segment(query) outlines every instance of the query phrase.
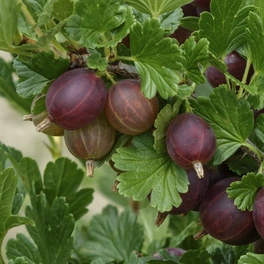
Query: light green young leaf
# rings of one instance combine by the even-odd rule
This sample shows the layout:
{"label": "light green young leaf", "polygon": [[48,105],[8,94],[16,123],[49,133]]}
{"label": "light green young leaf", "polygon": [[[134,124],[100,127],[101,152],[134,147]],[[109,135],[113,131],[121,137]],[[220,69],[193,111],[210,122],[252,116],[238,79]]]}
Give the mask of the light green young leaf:
{"label": "light green young leaf", "polygon": [[143,230],[141,225],[137,221],[137,216],[130,208],[126,208],[119,216],[115,207],[109,205],[104,208],[102,214],[95,215],[91,220],[89,228],[87,232],[88,241],[87,239],[78,250],[89,263],[92,259],[100,258],[106,262],[119,262],[128,259],[132,251],[140,252],[143,241]]}
{"label": "light green young leaf", "polygon": [[135,137],[133,141],[134,148],[119,148],[112,158],[115,163],[115,167],[125,172],[120,174],[117,178],[119,182],[118,186],[119,193],[125,196],[130,197],[137,201],[143,201],[151,192],[151,206],[158,209],[157,210],[162,212],[171,210],[173,205],[177,207],[181,204],[182,201],[179,192],[182,193],[187,192],[188,188],[188,180],[186,171],[178,167],[170,158],[166,153],[162,153],[158,154],[153,147],[153,138],[150,134],[146,133]]}
{"label": "light green young leaf", "polygon": [[241,257],[238,262],[238,264],[260,264],[264,263],[264,254],[256,254],[249,252],[245,255],[241,256]]}
{"label": "light green young leaf", "polygon": [[264,30],[263,26],[262,21],[258,14],[254,13],[251,12],[248,17],[248,22],[246,30],[246,39],[248,47],[248,56],[252,62],[254,68],[255,76],[259,75],[263,77],[264,77],[264,63],[262,58],[264,57],[264,52],[262,48],[264,44]]}
{"label": "light green young leaf", "polygon": [[194,109],[194,112],[206,120],[212,127],[216,136],[217,142],[217,149],[214,158],[214,164],[216,165],[220,164],[228,158],[242,145],[247,145],[246,141],[253,129],[254,123],[253,113],[248,102],[244,99],[237,100],[235,93],[222,87],[218,87],[211,93],[209,98],[201,96],[197,100],[193,99],[190,100],[191,104]]}
{"label": "light green young leaf", "polygon": [[87,60],[87,64],[90,69],[99,69],[97,70],[101,71],[105,70],[108,66],[108,65],[107,61],[105,57],[102,57],[102,54],[98,52],[94,51],[95,52],[92,52],[90,56],[89,56]]}
{"label": "light green young leaf", "polygon": [[130,34],[130,43],[132,58],[141,78],[141,88],[146,97],[151,98],[155,96],[157,92],[165,99],[178,93],[179,76],[173,71],[182,69],[182,55],[178,45],[170,38],[163,38],[164,30],[161,26],[159,21],[155,19],[147,19],[143,25],[136,23],[132,28]]}
{"label": "light green young leaf", "polygon": [[262,174],[248,173],[248,174],[242,177],[240,182],[238,181],[231,183],[230,187],[227,188],[228,197],[232,199],[234,199],[234,203],[237,207],[239,209],[243,211],[247,210],[252,212],[255,199],[257,192],[260,188],[264,186],[264,181],[263,176]]}
{"label": "light green young leaf", "polygon": [[219,1],[217,0],[212,0],[210,6],[211,12],[205,12],[201,13],[199,24],[200,28],[199,33],[199,38],[207,38],[210,44],[209,47],[212,52],[218,57],[222,58],[227,54],[236,49],[240,46],[245,43],[246,36],[245,35],[245,30],[247,23],[247,19],[249,12],[255,10],[254,6],[245,6],[241,8],[241,4],[243,0],[235,0],[231,2],[228,0]]}
{"label": "light green young leaf", "polygon": [[25,234],[19,233],[15,237],[17,238],[12,238],[7,242],[6,249],[6,254],[9,260],[10,259],[16,259],[22,256],[23,256],[26,261],[30,264],[40,263],[40,258],[38,250],[36,246]]}
{"label": "light green young leaf", "polygon": [[194,37],[189,37],[181,47],[183,50],[183,64],[184,70],[186,77],[191,79],[194,83],[199,84],[205,83],[206,80],[202,71],[201,67],[204,63],[208,62],[209,57],[208,54],[208,49],[209,43],[207,39],[201,39],[197,42],[196,42]]}
{"label": "light green young leaf", "polygon": [[44,191],[46,195],[47,202],[51,205],[56,197],[66,197],[66,201],[69,205],[70,211],[74,216],[75,220],[77,220],[86,213],[88,212],[87,206],[92,202],[93,189],[89,188],[79,189],[81,184],[84,177],[84,173],[83,170],[77,168],[77,164],[67,158],[61,157],[56,160],[55,163],[49,162],[46,167],[44,173]]}
{"label": "light green young leaf", "polygon": [[130,5],[139,11],[150,15],[155,18],[158,18],[161,14],[172,11],[182,6],[191,2],[193,1],[191,0],[129,0],[125,2]]}
{"label": "light green young leaf", "polygon": [[132,12],[130,8],[126,8],[123,4],[125,0],[112,0],[106,1],[102,0],[96,1],[91,1],[81,0],[75,2],[75,14],[69,17],[65,29],[70,35],[81,44],[89,48],[104,47],[108,47],[114,44],[110,42],[114,39],[116,44],[124,37],[128,34],[130,26],[133,22]]}

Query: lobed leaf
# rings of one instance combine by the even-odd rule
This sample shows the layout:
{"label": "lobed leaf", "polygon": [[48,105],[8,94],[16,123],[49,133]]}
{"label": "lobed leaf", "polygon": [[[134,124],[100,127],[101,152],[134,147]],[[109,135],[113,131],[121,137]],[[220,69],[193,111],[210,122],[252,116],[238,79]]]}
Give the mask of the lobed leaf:
{"label": "lobed leaf", "polygon": [[247,55],[250,59],[252,62],[254,69],[255,75],[259,75],[263,77],[264,77],[264,63],[262,58],[264,57],[264,52],[262,48],[264,44],[264,30],[261,18],[258,14],[254,13],[251,12],[248,17],[248,21],[246,31],[246,39],[248,47],[247,54]]}
{"label": "lobed leaf", "polygon": [[238,264],[260,264],[264,262],[264,255],[262,254],[256,254],[249,252],[245,255],[241,256],[241,257],[238,262]]}
{"label": "lobed leaf", "polygon": [[22,256],[24,256],[23,257],[27,263],[31,264],[40,263],[40,258],[38,250],[36,246],[28,237],[21,233],[17,233],[16,238],[12,238],[7,242],[6,249],[6,254],[9,260],[10,259],[16,259]]}
{"label": "lobed leaf", "polygon": [[249,12],[255,10],[255,6],[248,6],[248,5],[241,7],[242,0],[235,0],[231,3],[227,0],[220,1],[212,0],[210,6],[211,13],[205,12],[201,13],[199,24],[200,29],[199,32],[199,38],[207,38],[210,44],[209,49],[218,57],[223,57],[240,46],[245,43],[246,36],[245,35],[245,29],[247,25],[247,19]]}
{"label": "lobed leaf", "polygon": [[25,224],[33,224],[32,220],[26,217],[15,215],[12,214],[13,204],[17,183],[17,177],[14,172],[13,168],[6,168],[0,175],[0,209],[1,213],[0,218],[0,240],[2,244],[2,242],[8,230],[12,228],[13,227]]}
{"label": "lobed leaf", "polygon": [[77,163],[73,162],[67,158],[62,157],[53,162],[49,162],[46,167],[44,173],[44,191],[46,195],[47,202],[51,205],[56,197],[66,197],[66,200],[70,207],[70,211],[74,216],[76,221],[89,210],[85,207],[92,202],[93,189],[89,188],[78,190],[84,177],[83,170],[77,168]]}
{"label": "lobed leaf", "polygon": [[141,135],[134,137],[133,143],[135,148],[119,148],[112,158],[115,163],[115,167],[125,172],[120,174],[117,178],[119,182],[118,186],[119,193],[125,196],[130,197],[137,201],[143,201],[151,192],[151,205],[161,212],[170,211],[173,205],[177,207],[181,204],[182,201],[179,193],[187,192],[188,188],[188,180],[186,171],[178,167],[170,158],[166,153],[162,153],[158,154],[153,147],[153,138],[150,134],[146,133]]}
{"label": "lobed leaf", "polygon": [[169,97],[178,94],[178,90],[179,77],[173,70],[180,70],[182,66],[181,62],[182,60],[182,55],[178,45],[170,38],[163,38],[164,30],[161,26],[159,21],[155,19],[147,19],[142,26],[138,21],[132,28],[130,34],[130,43],[132,58],[141,78],[141,88],[146,97],[151,98],[155,96],[157,92],[165,99]]}
{"label": "lobed leaf", "polygon": [[87,231],[88,240],[83,243],[80,250],[85,259],[90,261],[94,259],[99,258],[108,263],[114,261],[120,262],[120,261],[128,259],[132,251],[140,252],[143,241],[143,230],[141,226],[137,221],[137,215],[132,212],[130,208],[125,209],[119,216],[115,207],[109,205],[104,208],[102,214],[95,215],[91,220],[89,228]]}
{"label": "lobed leaf", "polygon": [[67,262],[70,258],[73,247],[73,240],[72,233],[74,228],[75,222],[73,216],[69,212],[69,206],[67,205],[64,197],[55,198],[50,208],[48,205],[45,196],[42,192],[40,195],[36,197],[34,201],[32,201],[32,207],[27,206],[26,211],[26,215],[35,221],[35,226],[28,226],[27,229],[30,235],[34,241],[38,248],[41,259],[43,263],[58,264],[63,264]]}
{"label": "lobed leaf", "polygon": [[219,264],[217,263],[225,264],[234,263],[238,263],[238,261],[240,257],[248,252],[248,250],[247,246],[231,246],[223,243],[221,247],[217,247],[214,252],[211,253],[211,256],[213,264]]}
{"label": "lobed leaf", "polygon": [[75,14],[71,15],[67,21],[65,29],[74,39],[78,41],[80,45],[83,45],[89,48],[104,47],[108,47],[118,43],[120,41],[128,34],[129,28],[133,22],[133,18],[131,8],[123,6],[124,0],[112,0],[106,1],[102,0],[94,2],[95,1],[89,1],[82,0],[75,2]]}
{"label": "lobed leaf", "polygon": [[260,188],[264,186],[264,181],[263,176],[262,174],[248,173],[248,174],[242,177],[240,181],[233,182],[227,189],[228,197],[232,199],[234,199],[234,203],[237,207],[239,209],[243,211],[247,210],[252,212],[255,199],[256,196],[259,189]]}
{"label": "lobed leaf", "polygon": [[53,52],[40,52],[30,58],[21,56],[17,57],[14,61],[13,65],[20,79],[17,85],[17,93],[24,98],[28,98],[38,94],[42,93],[45,88],[55,79],[67,70],[69,66],[69,60],[61,58],[55,59]]}
{"label": "lobed leaf", "polygon": [[210,258],[210,254],[205,250],[189,250],[183,254],[180,259],[180,262],[178,263],[185,264],[200,264],[209,263]]}
{"label": "lobed leaf", "polygon": [[150,15],[153,17],[158,18],[161,14],[172,11],[182,6],[191,2],[193,1],[189,0],[141,0],[129,0],[125,2],[130,5],[139,11]]}
{"label": "lobed leaf", "polygon": [[250,108],[249,103],[244,99],[237,100],[235,93],[223,87],[219,87],[214,89],[209,98],[201,96],[196,99],[198,100],[192,99],[190,101],[193,108],[194,108],[194,112],[206,120],[212,127],[216,136],[217,142],[217,149],[214,158],[214,164],[216,165],[220,164],[232,155],[241,145],[246,145],[246,141],[252,131],[254,124],[253,112]]}
{"label": "lobed leaf", "polygon": [[181,47],[183,50],[183,62],[184,72],[187,78],[190,78],[194,83],[199,84],[205,83],[206,80],[204,75],[202,71],[203,70],[201,66],[206,63],[208,62],[209,58],[208,53],[208,49],[209,43],[207,39],[201,39],[197,42],[196,42],[194,37],[189,37]]}

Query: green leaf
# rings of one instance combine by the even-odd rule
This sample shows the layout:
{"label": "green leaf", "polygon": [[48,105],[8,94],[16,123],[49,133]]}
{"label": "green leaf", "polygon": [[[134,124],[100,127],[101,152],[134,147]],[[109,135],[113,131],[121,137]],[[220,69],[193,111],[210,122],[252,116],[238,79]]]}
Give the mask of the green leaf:
{"label": "green leaf", "polygon": [[183,16],[183,13],[181,9],[179,8],[175,10],[170,12],[165,13],[159,16],[159,19],[161,23],[161,25],[164,29],[164,36],[169,36],[178,28],[181,23],[181,20]]}
{"label": "green leaf", "polygon": [[254,1],[254,5],[258,8],[258,12],[262,20],[262,24],[264,25],[264,2],[261,0],[252,0]]}
{"label": "green leaf", "polygon": [[153,147],[153,138],[150,134],[146,133],[138,136],[134,137],[133,142],[134,148],[127,148],[125,147],[117,149],[117,153],[113,155],[112,159],[115,163],[115,167],[126,172],[122,173],[117,177],[119,193],[125,196],[131,197],[137,201],[143,201],[151,192],[151,205],[159,211],[162,212],[171,210],[173,205],[177,207],[181,204],[182,201],[179,192],[183,193],[188,191],[188,180],[186,171],[178,167],[170,158],[166,153],[158,154]]}
{"label": "green leaf", "polygon": [[261,114],[257,117],[254,129],[254,133],[263,144],[264,144],[264,114]]}
{"label": "green leaf", "polygon": [[257,192],[260,188],[264,186],[264,181],[263,176],[262,174],[248,173],[248,174],[242,177],[241,181],[237,181],[232,183],[227,189],[228,197],[232,199],[234,199],[234,203],[240,210],[245,211],[245,210],[252,211],[255,199]]}
{"label": "green leaf", "polygon": [[178,115],[181,100],[179,98],[176,103],[172,106],[173,105],[168,104],[163,107],[158,114],[154,124],[155,130],[153,133],[154,139],[154,144],[153,146],[157,153],[163,153],[167,151],[166,146],[166,137],[167,129],[171,120]]}
{"label": "green leaf", "polygon": [[0,59],[0,95],[1,95],[6,98],[9,102],[13,106],[17,109],[22,110],[28,112],[30,111],[31,103],[29,100],[26,100],[22,98],[17,94],[16,90],[16,86],[13,80],[12,75],[14,70],[11,64],[6,62],[1,58]]}
{"label": "green leaf", "polygon": [[238,263],[238,261],[240,257],[248,252],[248,250],[247,246],[231,246],[223,243],[221,247],[217,247],[214,252],[211,253],[211,256],[213,264],[219,264],[219,263],[223,264]]}
{"label": "green leaf", "polygon": [[240,46],[245,43],[246,38],[245,33],[245,29],[247,25],[247,17],[250,11],[256,10],[254,6],[241,6],[242,0],[233,0],[231,4],[229,0],[218,1],[216,0],[212,0],[210,6],[211,12],[202,12],[200,17],[199,26],[200,26],[199,35],[200,38],[207,38],[210,44],[209,47],[212,52],[218,57],[225,57],[225,55],[236,49]]}
{"label": "green leaf", "polygon": [[18,150],[12,147],[10,147],[0,142],[0,163],[1,161],[3,168],[1,169],[4,169],[12,167],[12,163],[10,163],[10,161],[9,157],[12,157],[13,160],[17,162],[18,162],[22,159],[22,155],[21,151]]}
{"label": "green leaf", "polygon": [[139,11],[150,15],[153,17],[158,18],[160,14],[161,14],[172,11],[182,6],[191,2],[193,1],[191,0],[143,0],[129,0],[125,2],[130,5]]}
{"label": "green leaf", "polygon": [[54,2],[53,7],[53,13],[52,13],[55,18],[61,21],[68,18],[73,12],[74,10],[74,1],[72,0],[58,0]]}
{"label": "green leaf", "polygon": [[109,263],[105,261],[101,258],[99,258],[94,260],[90,263],[93,264],[107,264]]}
{"label": "green leaf", "polygon": [[264,56],[264,52],[262,48],[264,44],[264,37],[263,35],[264,31],[262,21],[260,17],[255,13],[250,12],[248,19],[248,24],[246,30],[246,39],[248,47],[248,54],[247,54],[251,60],[254,68],[255,73],[253,74],[264,76],[264,63],[262,59]]}
{"label": "green leaf", "polygon": [[264,254],[256,254],[248,252],[246,255],[241,256],[241,257],[238,262],[238,264],[262,264],[264,261]]}
{"label": "green leaf", "polygon": [[69,205],[70,211],[73,214],[76,221],[83,215],[88,212],[87,206],[92,202],[93,189],[89,188],[78,190],[84,177],[84,173],[82,169],[78,169],[76,163],[66,158],[62,157],[56,160],[55,163],[49,162],[46,167],[44,173],[44,184],[45,188],[44,191],[46,195],[48,203],[51,205],[56,197],[66,197],[66,201]]}
{"label": "green leaf", "polygon": [[14,260],[16,261],[13,260],[11,260],[7,263],[10,264],[32,264],[30,263],[23,258],[25,257],[19,257]]}
{"label": "green leaf", "polygon": [[157,92],[165,99],[178,93],[179,76],[173,70],[180,70],[182,66],[181,62],[182,60],[182,55],[178,45],[170,38],[163,38],[164,30],[157,19],[147,19],[142,26],[140,23],[136,23],[132,28],[130,34],[130,43],[132,58],[141,78],[141,88],[146,97],[151,98],[155,96]]}
{"label": "green leaf", "polygon": [[102,214],[94,216],[91,220],[89,228],[87,232],[88,240],[84,242],[79,250],[87,262],[97,258],[100,258],[108,263],[114,261],[121,261],[129,258],[132,251],[140,252],[143,241],[143,230],[137,221],[137,215],[128,208],[118,216],[118,212],[116,208],[110,205],[103,209]]}
{"label": "green leaf", "polygon": [[209,262],[210,258],[210,254],[205,250],[189,250],[183,254],[180,259],[180,262],[178,263],[185,264],[200,264],[211,263]]}
{"label": "green leaf", "polygon": [[33,224],[33,221],[25,217],[20,216],[16,215],[12,215],[13,203],[17,185],[17,178],[12,168],[7,168],[7,169],[3,171],[0,175],[0,209],[1,213],[0,218],[0,240],[2,244],[3,239],[7,232],[7,231],[13,227],[18,226],[24,224]]}
{"label": "green leaf", "polygon": [[[170,219],[170,228],[173,234],[174,234],[170,242],[170,246],[173,247],[180,247],[185,240],[190,236],[194,237],[192,236],[200,231],[200,226],[197,224],[199,215],[195,212],[191,211],[186,215],[185,216],[179,215],[171,216]],[[193,241],[193,244],[198,242],[200,241]]]}
{"label": "green leaf", "polygon": [[67,21],[65,29],[74,39],[78,41],[80,45],[83,45],[89,48],[104,47],[114,46],[126,36],[129,32],[129,28],[134,21],[131,8],[123,6],[124,0],[111,0],[107,1],[101,0],[95,2],[93,1],[80,0],[75,2],[75,12]]}
{"label": "green leaf", "polygon": [[48,206],[45,195],[42,193],[36,197],[35,200],[31,200],[32,206],[33,207],[27,206],[26,211],[26,215],[35,221],[35,226],[27,226],[27,230],[37,246],[42,262],[42,263],[57,264],[62,264],[67,263],[71,255],[73,247],[73,240],[72,233],[74,229],[75,222],[72,214],[70,214],[68,205],[66,202],[64,197],[55,198],[50,208],[49,206]]}
{"label": "green leaf", "polygon": [[37,162],[34,160],[26,157],[21,159],[20,163],[17,163],[13,158],[12,161],[14,167],[22,181],[26,189],[30,196],[34,199],[36,195],[40,194],[40,193],[43,189],[43,187],[41,175]]}
{"label": "green leaf", "polygon": [[108,66],[108,65],[107,61],[105,57],[102,57],[101,53],[94,51],[96,52],[92,52],[92,54],[88,57],[87,64],[88,62],[88,67],[92,69],[99,69],[97,70],[101,71],[105,70]]}
{"label": "green leaf", "polygon": [[136,252],[132,252],[128,259],[127,258],[124,262],[124,264],[139,264],[141,263],[139,258]]}
{"label": "green leaf", "polygon": [[20,257],[21,256],[23,256],[26,261],[30,264],[40,263],[40,258],[37,247],[36,246],[30,239],[23,234],[18,234],[17,233],[16,238],[12,238],[7,242],[6,249],[6,254],[9,260],[10,259],[16,259]]}
{"label": "green leaf", "polygon": [[20,79],[17,88],[17,92],[21,97],[27,98],[37,94],[40,94],[51,82],[58,77],[68,69],[69,65],[69,60],[61,58],[55,60],[53,52],[41,52],[29,58],[21,56],[17,57],[14,61],[14,67]]}
{"label": "green leaf", "polygon": [[204,39],[200,39],[197,43],[194,37],[189,37],[181,47],[183,50],[183,64],[184,70],[186,77],[191,79],[194,83],[199,84],[205,83],[206,80],[202,71],[201,66],[203,64],[207,62],[209,58],[208,53],[208,48],[209,44],[208,40]]}
{"label": "green leaf", "polygon": [[14,38],[17,33],[18,35],[17,23],[18,25],[18,17],[20,9],[20,5],[17,0],[12,0],[8,1],[1,1],[0,8],[0,49],[4,51],[10,52],[14,52],[15,51],[13,45]]}
{"label": "green leaf", "polygon": [[243,153],[239,155],[234,154],[232,157],[232,159],[230,159],[226,162],[230,170],[241,176],[246,174],[249,172],[257,172],[259,168],[259,165],[257,161],[250,156],[248,155],[244,155]]}
{"label": "green leaf", "polygon": [[[169,218],[166,218],[165,220],[160,227],[156,229],[155,220],[157,216],[157,210],[148,205],[140,210],[139,213],[139,223],[141,223],[144,229],[144,238],[145,236],[143,247],[141,251],[144,254],[153,254],[165,244],[168,234],[168,230]],[[153,245],[155,245],[154,252],[153,249]],[[151,253],[149,250],[150,248],[152,251]]]}
{"label": "green leaf", "polygon": [[212,127],[216,136],[217,142],[217,149],[214,158],[214,164],[216,165],[220,164],[228,158],[242,145],[247,145],[246,141],[252,131],[254,123],[253,113],[248,102],[244,99],[237,100],[235,93],[222,87],[214,89],[209,98],[201,96],[197,100],[191,99],[190,101],[195,113],[205,119]]}

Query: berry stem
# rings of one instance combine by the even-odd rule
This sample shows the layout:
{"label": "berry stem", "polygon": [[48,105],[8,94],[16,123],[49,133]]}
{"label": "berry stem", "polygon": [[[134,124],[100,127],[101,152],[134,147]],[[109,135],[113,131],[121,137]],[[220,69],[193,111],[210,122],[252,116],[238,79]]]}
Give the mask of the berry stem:
{"label": "berry stem", "polygon": [[87,177],[91,177],[91,179],[94,175],[94,161],[93,159],[89,159],[87,160],[86,161],[86,173]]}
{"label": "berry stem", "polygon": [[245,143],[243,145],[249,149],[252,153],[253,154],[255,154],[252,156],[256,156],[259,162],[260,160],[261,164],[263,162],[264,154],[261,150],[248,139],[247,139]]}

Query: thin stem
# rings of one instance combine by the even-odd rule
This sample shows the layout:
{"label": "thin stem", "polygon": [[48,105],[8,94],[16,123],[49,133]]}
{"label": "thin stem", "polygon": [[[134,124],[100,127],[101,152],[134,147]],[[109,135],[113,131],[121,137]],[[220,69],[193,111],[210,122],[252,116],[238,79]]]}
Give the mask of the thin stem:
{"label": "thin stem", "polygon": [[[247,60],[246,67],[244,72],[243,77],[241,82],[244,84],[246,83],[249,72],[251,65],[251,61],[249,60]],[[244,89],[241,85],[237,94],[237,98],[240,99],[242,97],[244,90]]]}
{"label": "thin stem", "polygon": [[185,105],[186,112],[191,113],[193,113],[193,111],[191,107],[190,103],[187,97],[185,99],[185,103],[186,107]]}
{"label": "thin stem", "polygon": [[261,150],[248,139],[247,139],[246,143],[242,144],[246,147],[256,155],[258,159],[261,163],[263,162],[264,154]]}
{"label": "thin stem", "polygon": [[115,60],[121,60],[134,61],[133,57],[123,56],[119,56],[115,58],[117,59]]}
{"label": "thin stem", "polygon": [[30,13],[26,6],[23,2],[22,0],[18,0],[18,3],[22,4],[21,5],[21,9],[27,20],[31,26],[36,28],[35,29],[35,31],[38,36],[39,37],[43,36],[43,33],[39,27],[35,27],[36,26],[36,22]]}

